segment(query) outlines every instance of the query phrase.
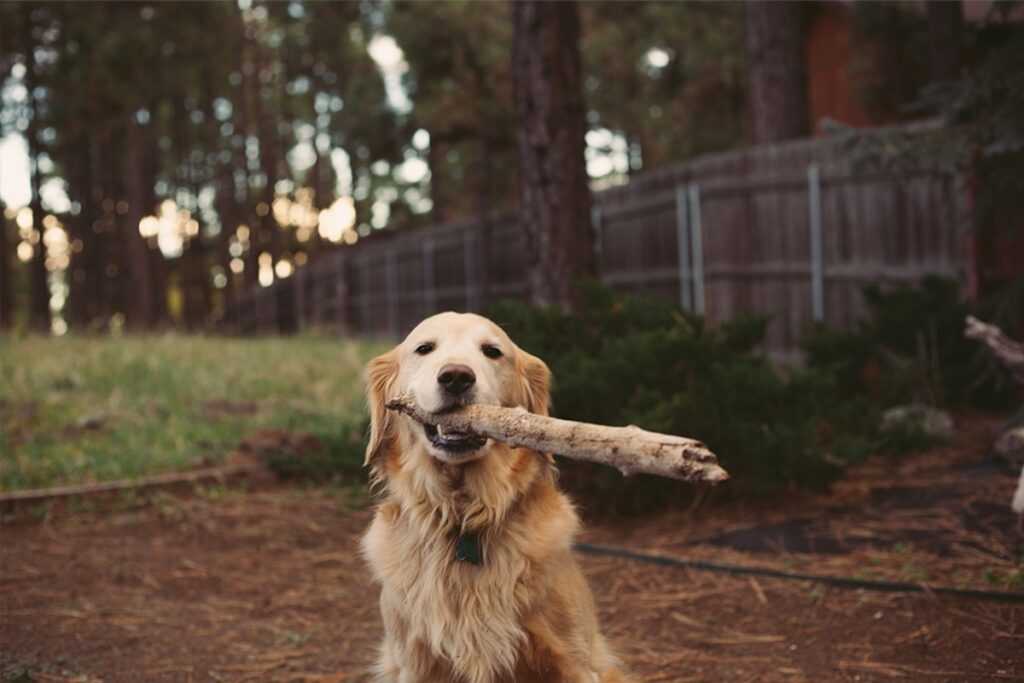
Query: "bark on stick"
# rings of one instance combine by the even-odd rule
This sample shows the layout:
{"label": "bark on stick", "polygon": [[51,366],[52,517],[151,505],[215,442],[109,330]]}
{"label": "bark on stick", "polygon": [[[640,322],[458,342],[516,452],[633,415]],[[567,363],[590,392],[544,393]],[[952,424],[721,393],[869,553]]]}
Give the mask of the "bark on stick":
{"label": "bark on stick", "polygon": [[410,398],[400,397],[387,403],[387,408],[404,413],[422,423],[442,426],[445,431],[464,432],[486,437],[514,446],[612,466],[626,475],[642,472],[691,482],[718,483],[729,479],[728,473],[718,465],[717,458],[703,443],[693,439],[650,432],[634,426],[612,427],[558,419],[530,413],[521,408],[509,408],[486,405],[470,405],[455,411],[439,414],[423,412]]}

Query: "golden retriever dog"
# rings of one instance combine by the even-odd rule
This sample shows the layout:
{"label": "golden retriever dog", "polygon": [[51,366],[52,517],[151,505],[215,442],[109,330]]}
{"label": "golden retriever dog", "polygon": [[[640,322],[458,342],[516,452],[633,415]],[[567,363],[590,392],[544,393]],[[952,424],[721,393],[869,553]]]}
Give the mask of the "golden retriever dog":
{"label": "golden retriever dog", "polygon": [[381,590],[380,604],[385,632],[374,680],[389,683],[628,683],[598,628],[593,597],[572,553],[572,541],[580,522],[569,500],[558,490],[551,456],[462,433],[448,433],[385,409],[388,399],[407,394],[426,412],[437,413],[474,403],[524,408],[538,414],[548,414],[550,371],[542,361],[518,348],[500,327],[481,316],[448,312],[425,319],[398,346],[368,363],[367,376],[371,431],[365,462],[384,494],[361,546]]}

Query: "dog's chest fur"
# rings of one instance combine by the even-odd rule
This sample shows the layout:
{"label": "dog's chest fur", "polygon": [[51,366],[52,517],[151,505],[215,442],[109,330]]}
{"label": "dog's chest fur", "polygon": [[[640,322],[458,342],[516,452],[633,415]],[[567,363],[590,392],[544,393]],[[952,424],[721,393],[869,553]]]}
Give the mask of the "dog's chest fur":
{"label": "dog's chest fur", "polygon": [[[509,678],[529,641],[523,620],[545,596],[536,594],[536,582],[530,578],[546,555],[569,546],[577,517],[540,468],[534,454],[514,472],[491,473],[482,468],[456,473],[437,469],[432,476],[391,482],[393,494],[380,507],[362,545],[382,587],[381,605],[388,632],[396,637],[391,645],[405,666],[420,668],[416,680],[427,680],[446,669],[468,683],[494,683]],[[479,565],[456,559],[456,544],[463,529],[478,537],[483,558]],[[517,460],[511,457],[499,466],[506,468]]]}

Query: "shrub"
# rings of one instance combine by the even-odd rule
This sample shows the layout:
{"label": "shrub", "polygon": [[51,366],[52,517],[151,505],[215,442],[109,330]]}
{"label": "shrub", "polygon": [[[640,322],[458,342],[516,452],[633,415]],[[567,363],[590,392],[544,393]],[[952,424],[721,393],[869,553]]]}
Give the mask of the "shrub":
{"label": "shrub", "polygon": [[353,408],[354,418],[331,425],[317,425],[317,432],[305,432],[286,430],[266,430],[243,442],[242,447],[260,457],[281,478],[309,480],[322,483],[342,479],[360,481],[364,479],[362,463],[366,440],[369,433],[369,420],[362,408]]}
{"label": "shrub", "polygon": [[868,287],[864,294],[870,316],[854,330],[846,332],[816,327],[804,338],[802,346],[810,369],[834,374],[843,397],[865,396],[885,406],[916,401],[944,407],[1006,408],[1013,404],[1014,389],[979,344],[963,336],[965,318],[969,312],[989,320],[1006,321],[1005,295],[1001,294],[972,308],[960,299],[959,287],[954,280],[926,276],[918,287],[901,287],[884,292],[876,286]]}
{"label": "shrub", "polygon": [[[521,346],[545,359],[553,370],[553,410],[559,417],[616,425],[635,424],[650,430],[693,436],[707,442],[733,476],[732,487],[750,495],[788,488],[821,488],[839,474],[846,459],[857,457],[879,444],[876,433],[877,417],[863,398],[840,399],[838,383],[829,371],[795,371],[785,378],[755,349],[763,338],[767,320],[759,318],[741,318],[711,330],[701,320],[661,300],[620,295],[597,285],[585,286],[580,309],[572,316],[550,308],[539,309],[515,302],[503,302],[488,312]],[[635,512],[650,509],[680,498],[693,489],[668,480],[641,476],[624,483],[618,472],[607,468],[566,461],[562,466],[564,483],[586,503],[603,511]]]}

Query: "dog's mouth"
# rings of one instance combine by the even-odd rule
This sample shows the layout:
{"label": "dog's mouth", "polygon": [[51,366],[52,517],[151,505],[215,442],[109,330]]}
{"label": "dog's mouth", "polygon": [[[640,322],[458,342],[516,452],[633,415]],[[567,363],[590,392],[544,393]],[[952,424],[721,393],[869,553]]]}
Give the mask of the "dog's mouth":
{"label": "dog's mouth", "polygon": [[423,424],[427,438],[436,449],[451,453],[464,453],[477,450],[486,444],[487,438],[465,432],[445,431],[437,426],[428,424]]}

